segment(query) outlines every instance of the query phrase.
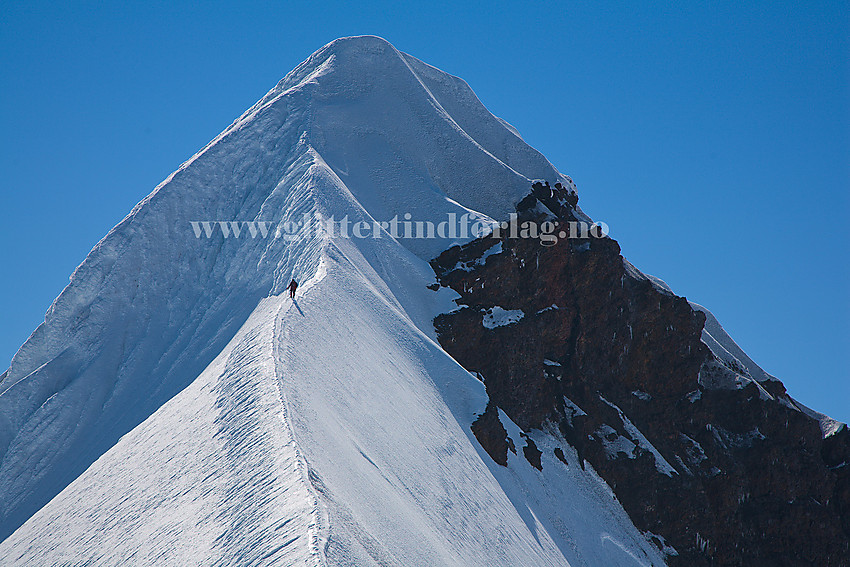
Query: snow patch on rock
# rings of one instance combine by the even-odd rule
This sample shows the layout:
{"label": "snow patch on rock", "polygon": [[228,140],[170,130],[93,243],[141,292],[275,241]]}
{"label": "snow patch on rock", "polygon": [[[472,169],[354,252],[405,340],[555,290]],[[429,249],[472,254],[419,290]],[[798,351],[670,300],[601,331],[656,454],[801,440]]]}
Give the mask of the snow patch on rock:
{"label": "snow patch on rock", "polygon": [[605,403],[617,411],[625,429],[635,443],[643,449],[650,452],[654,456],[655,460],[656,469],[661,473],[671,477],[678,473],[660,453],[628,418],[620,408],[600,395],[600,399]]}
{"label": "snow patch on rock", "polygon": [[524,316],[523,310],[506,310],[499,306],[495,306],[486,310],[482,320],[482,324],[485,328],[492,329],[513,324],[521,320]]}

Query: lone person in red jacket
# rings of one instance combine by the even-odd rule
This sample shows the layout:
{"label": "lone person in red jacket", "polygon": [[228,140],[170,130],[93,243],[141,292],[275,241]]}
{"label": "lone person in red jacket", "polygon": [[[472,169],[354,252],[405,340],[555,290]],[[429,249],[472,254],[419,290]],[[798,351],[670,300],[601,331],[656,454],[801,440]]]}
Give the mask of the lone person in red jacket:
{"label": "lone person in red jacket", "polygon": [[298,286],[298,283],[293,279],[292,279],[287,288],[289,290],[290,294],[290,298],[294,298],[295,297],[295,293]]}

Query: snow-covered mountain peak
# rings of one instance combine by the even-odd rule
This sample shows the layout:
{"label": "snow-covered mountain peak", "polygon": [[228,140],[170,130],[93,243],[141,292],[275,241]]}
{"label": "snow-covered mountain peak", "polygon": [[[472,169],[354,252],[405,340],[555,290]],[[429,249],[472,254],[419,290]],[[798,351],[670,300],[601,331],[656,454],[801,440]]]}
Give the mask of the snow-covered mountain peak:
{"label": "snow-covered mountain peak", "polygon": [[[427,565],[662,565],[664,556],[633,525],[608,488],[555,433],[523,430],[496,414],[517,448],[543,447],[538,467],[516,453],[506,457],[506,468],[493,462],[472,434],[471,425],[488,403],[484,386],[438,345],[432,319],[452,307],[449,290],[430,291],[435,275],[427,261],[462,238],[333,238],[317,230],[278,233],[274,228],[334,218],[377,223],[398,217],[439,223],[452,213],[503,219],[528,192],[533,178],[572,183],[483,105],[465,82],[399,51],[378,37],[338,39],[317,51],[152,192],[91,251],[0,381],[0,564],[121,563],[132,555],[136,564]],[[294,302],[284,292],[291,277],[302,283]],[[260,221],[273,229],[261,236],[246,232]]]}
{"label": "snow-covered mountain peak", "polygon": [[[565,180],[541,154],[526,144],[511,126],[489,113],[464,81],[402,53],[386,41],[373,35],[337,39],[316,52],[289,74],[244,116],[253,117],[270,112],[290,112],[293,105],[310,108],[303,127],[305,139],[375,219],[390,218],[397,214],[416,213],[420,219],[440,220],[446,213],[462,211],[456,203],[494,218],[508,216],[516,202],[527,193],[529,179]],[[421,257],[433,257],[440,246],[421,248],[423,243],[410,243]],[[481,183],[485,179],[493,179],[493,183]]]}
{"label": "snow-covered mountain peak", "polygon": [[319,49],[289,73],[275,86],[272,93],[277,94],[307,83],[318,72],[332,64],[336,63],[337,68],[344,68],[346,72],[352,75],[373,75],[377,72],[389,72],[402,61],[403,55],[384,39],[377,36],[363,35],[338,38]]}
{"label": "snow-covered mountain peak", "polygon": [[298,223],[307,217],[384,221],[408,213],[417,219],[438,222],[454,211],[497,216],[506,214],[527,190],[529,178],[561,178],[548,161],[487,112],[465,83],[401,53],[377,37],[339,39],[316,52],[257,103],[155,189],[91,251],[0,380],[0,536],[8,535],[135,427],[193,381],[228,344],[264,297],[281,294],[292,276],[303,282],[319,277],[319,266],[333,260],[354,266],[359,278],[398,314],[431,335],[432,300],[418,292],[434,276],[425,262],[451,243],[442,239],[361,239],[335,242],[309,230],[287,239],[273,231],[266,237],[225,237],[219,224],[210,238],[193,233],[191,221]]}

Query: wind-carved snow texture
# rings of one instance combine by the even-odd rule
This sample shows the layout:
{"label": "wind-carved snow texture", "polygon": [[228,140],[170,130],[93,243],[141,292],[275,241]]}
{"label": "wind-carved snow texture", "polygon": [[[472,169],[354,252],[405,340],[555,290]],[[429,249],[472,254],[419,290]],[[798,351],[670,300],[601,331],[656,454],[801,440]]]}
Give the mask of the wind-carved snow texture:
{"label": "wind-carved snow texture", "polygon": [[[452,308],[450,291],[428,291],[434,275],[426,261],[453,243],[448,240],[341,239],[306,230],[295,238],[195,237],[190,221],[221,220],[298,222],[307,214],[372,222],[411,212],[418,219],[440,222],[450,213],[505,217],[536,177],[567,182],[544,158],[483,107],[465,83],[398,51],[377,37],[339,39],[314,54],[201,151],[165,180],[93,249],[0,380],[0,565],[98,564],[103,565],[662,565],[664,560],[631,523],[607,486],[567,450],[567,465],[552,456],[554,446],[568,446],[551,434],[529,433],[543,452],[541,471],[511,454],[507,469],[493,463],[469,430],[488,400],[482,385],[436,344],[431,318]],[[302,282],[296,303],[283,294],[291,276]],[[514,426],[508,428],[519,447],[523,443]]]}
{"label": "wind-carved snow texture", "polygon": [[319,541],[320,512],[317,499],[306,481],[306,470],[286,420],[277,387],[272,353],[274,321],[284,301],[275,297],[263,300],[242,329],[210,366],[193,382],[122,439],[1,545],[4,559],[30,565],[49,565],[56,561],[119,565],[183,565],[196,562],[211,565],[257,564],[272,565],[322,565]]}

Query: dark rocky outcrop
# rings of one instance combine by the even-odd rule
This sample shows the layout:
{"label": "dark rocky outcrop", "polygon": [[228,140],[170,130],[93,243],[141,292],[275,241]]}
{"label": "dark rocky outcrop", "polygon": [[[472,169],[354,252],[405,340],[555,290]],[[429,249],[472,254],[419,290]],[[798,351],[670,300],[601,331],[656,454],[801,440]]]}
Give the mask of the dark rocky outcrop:
{"label": "dark rocky outcrop", "polygon": [[541,461],[542,453],[531,438],[526,435],[522,435],[527,444],[523,448],[523,453],[527,461],[534,467],[539,470],[542,470],[542,463]]}
{"label": "dark rocky outcrop", "polygon": [[[507,436],[498,418],[497,406],[525,431],[553,424],[582,457],[607,481],[638,528],[661,537],[679,553],[668,557],[670,565],[707,566],[850,565],[850,434],[845,426],[825,439],[818,421],[798,408],[778,380],[755,381],[741,363],[717,358],[701,339],[705,315],[636,270],[622,258],[618,244],[608,237],[562,238],[549,247],[532,238],[513,238],[505,231],[448,250],[431,262],[440,283],[458,292],[461,309],[434,319],[441,344],[459,363],[483,377],[491,403],[473,428],[478,441],[499,464],[507,462]],[[537,183],[518,205],[518,222],[558,222],[558,231],[580,219],[575,192],[563,187]],[[523,452],[530,462],[539,463],[540,453],[529,441]],[[499,321],[497,313],[516,314]]]}
{"label": "dark rocky outcrop", "polygon": [[509,449],[516,454],[516,450],[512,440],[505,429],[498,416],[498,409],[493,403],[488,403],[484,413],[481,414],[471,426],[472,431],[479,443],[495,462],[503,466],[507,466],[507,455]]}
{"label": "dark rocky outcrop", "polygon": [[554,453],[556,457],[557,458],[563,463],[568,466],[568,463],[562,449],[558,447],[554,449]]}

